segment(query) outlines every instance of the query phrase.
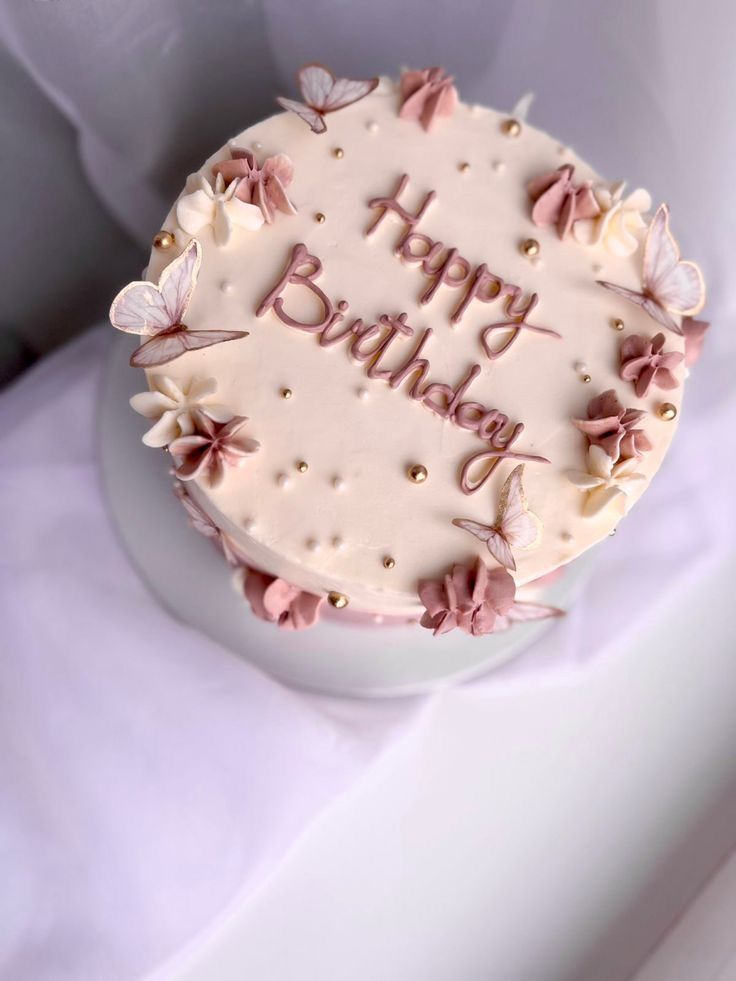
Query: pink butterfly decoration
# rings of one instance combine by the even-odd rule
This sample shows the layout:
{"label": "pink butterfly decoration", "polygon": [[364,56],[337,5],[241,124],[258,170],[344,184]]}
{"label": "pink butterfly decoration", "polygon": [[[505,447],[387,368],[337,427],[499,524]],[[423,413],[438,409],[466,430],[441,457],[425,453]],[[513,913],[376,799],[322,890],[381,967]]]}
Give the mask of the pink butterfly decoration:
{"label": "pink butterfly decoration", "polygon": [[318,135],[327,131],[324,115],[346,107],[369,95],[379,85],[379,79],[355,80],[335,77],[333,73],[320,64],[308,64],[300,69],[297,77],[304,102],[278,97],[276,101],[283,108],[296,114]]}
{"label": "pink butterfly decoration", "polygon": [[428,69],[402,72],[400,83],[400,91],[402,103],[399,113],[399,118],[418,121],[426,132],[432,128],[436,117],[450,117],[458,104],[458,96],[453,77],[445,74],[443,68],[433,67]]}
{"label": "pink butterfly decoration", "polygon": [[258,205],[267,223],[272,223],[274,219],[274,211],[280,211],[289,215],[296,215],[296,209],[286,193],[286,188],[292,183],[294,170],[293,163],[286,154],[278,154],[267,158],[262,166],[258,166],[255,156],[251,151],[235,146],[231,146],[231,159],[217,163],[212,168],[213,175],[222,174],[225,183],[229,184],[234,180],[238,181],[234,196],[243,202]]}
{"label": "pink butterfly decoration", "polygon": [[568,234],[576,220],[596,217],[600,212],[600,208],[591,188],[591,182],[575,185],[572,180],[574,169],[572,165],[566,164],[553,171],[545,174],[529,182],[527,186],[528,195],[535,201],[531,214],[533,222],[539,226],[556,224],[559,238],[562,239]]}
{"label": "pink butterfly decoration", "polygon": [[667,205],[662,204],[657,210],[648,230],[644,248],[642,281],[643,285],[642,291],[638,292],[606,281],[596,281],[603,287],[642,307],[649,316],[675,333],[682,335],[683,331],[673,316],[691,316],[701,311],[705,302],[705,287],[701,271],[695,263],[681,260],[679,249],[669,229],[669,211]]}
{"label": "pink butterfly decoration", "polygon": [[515,601],[504,615],[498,617],[495,624],[494,632],[501,632],[520,622],[529,622],[565,616],[564,610],[544,604],[526,601]]}
{"label": "pink butterfly decoration", "polygon": [[177,358],[185,352],[248,336],[245,331],[207,330],[189,330],[183,322],[197,279],[201,262],[201,248],[197,239],[192,239],[182,253],[167,266],[161,274],[158,286],[148,281],[138,281],[128,284],[116,297],[111,306],[109,316],[112,325],[121,331],[147,336],[152,338],[139,346],[130,358],[130,366],[147,368],[165,364]]}
{"label": "pink butterfly decoration", "polygon": [[454,519],[452,524],[470,533],[486,544],[489,553],[505,568],[516,571],[516,564],[510,548],[529,548],[538,541],[541,530],[541,521],[533,512],[529,511],[522,486],[523,463],[512,471],[502,487],[495,523],[490,526],[466,519]]}

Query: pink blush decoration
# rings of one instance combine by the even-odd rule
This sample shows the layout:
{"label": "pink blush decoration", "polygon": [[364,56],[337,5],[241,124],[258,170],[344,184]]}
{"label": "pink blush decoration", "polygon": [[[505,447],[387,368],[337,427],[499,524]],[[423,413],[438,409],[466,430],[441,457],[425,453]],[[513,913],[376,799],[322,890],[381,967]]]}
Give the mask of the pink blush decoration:
{"label": "pink blush decoration", "polygon": [[221,174],[226,184],[230,184],[234,179],[238,181],[235,196],[244,202],[254,204],[260,208],[266,222],[272,224],[276,211],[291,215],[297,213],[285,190],[293,182],[294,168],[291,159],[284,154],[278,154],[267,158],[260,168],[253,153],[247,149],[231,147],[231,160],[218,162],[212,168],[212,172],[215,177]]}
{"label": "pink blush decoration", "polygon": [[426,132],[433,127],[436,117],[450,117],[454,112],[458,102],[458,93],[453,83],[454,79],[448,75],[439,66],[426,69],[406,71],[402,73],[400,81],[400,91],[402,103],[399,113],[400,118],[419,122]]}
{"label": "pink blush decoration", "polygon": [[473,636],[483,636],[506,626],[504,618],[514,604],[515,588],[514,580],[505,569],[497,568],[490,570],[479,558],[474,565],[468,566],[456,563],[442,581],[421,580],[418,589],[419,598],[426,608],[420,622],[422,626],[433,631],[434,635],[443,634],[457,628]]}
{"label": "pink blush decoration", "polygon": [[620,348],[620,378],[633,383],[636,395],[641,398],[647,394],[652,384],[664,390],[672,390],[680,385],[672,371],[685,359],[685,355],[679,352],[664,352],[665,334],[659,333],[650,340],[640,335],[632,335],[624,339]]}
{"label": "pink blush decoration", "polygon": [[685,363],[687,367],[690,367],[698,361],[700,357],[706,333],[710,326],[709,322],[699,320],[689,317],[684,317],[680,328],[685,339]]}
{"label": "pink blush decoration", "polygon": [[572,165],[566,164],[555,170],[534,179],[528,183],[527,190],[534,203],[532,210],[532,220],[538,227],[556,223],[559,238],[562,239],[569,233],[576,219],[592,218],[600,214],[600,208],[592,191],[590,181],[576,186],[572,180],[574,169]]}
{"label": "pink blush decoration", "polygon": [[276,624],[282,629],[298,631],[309,628],[319,621],[324,598],[303,591],[282,579],[270,576],[251,568],[246,568],[243,589],[245,595],[255,616],[265,621]]}

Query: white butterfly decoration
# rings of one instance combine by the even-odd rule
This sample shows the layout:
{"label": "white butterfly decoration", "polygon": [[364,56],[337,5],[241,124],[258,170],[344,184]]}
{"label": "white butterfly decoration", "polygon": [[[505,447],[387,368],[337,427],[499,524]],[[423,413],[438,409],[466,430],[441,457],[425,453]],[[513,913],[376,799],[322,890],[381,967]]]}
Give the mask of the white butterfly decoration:
{"label": "white butterfly decoration", "polygon": [[135,367],[149,368],[168,363],[187,351],[204,348],[219,343],[247,337],[249,332],[220,330],[189,330],[183,321],[196,284],[201,262],[201,247],[197,239],[192,239],[181,254],[166,267],[161,274],[158,286],[148,281],[138,281],[128,284],[115,298],[110,309],[109,317],[113,326],[122,331],[151,337],[136,349],[130,359],[130,364]]}
{"label": "white butterfly decoration", "polygon": [[453,525],[467,531],[485,543],[491,555],[505,568],[515,571],[517,567],[510,548],[529,548],[536,544],[540,537],[542,524],[539,518],[528,509],[522,485],[523,463],[512,471],[502,487],[495,523],[490,526],[466,519],[453,519]]}
{"label": "white butterfly decoration", "polygon": [[297,77],[304,102],[278,97],[276,101],[283,108],[296,114],[317,134],[326,133],[325,115],[350,105],[370,94],[379,85],[379,79],[357,80],[336,77],[324,66],[317,64],[310,64],[301,68]]}
{"label": "white butterfly decoration", "polygon": [[695,263],[681,260],[679,249],[669,229],[669,212],[666,204],[662,204],[657,210],[647,233],[644,249],[643,266],[643,288],[640,293],[606,281],[597,281],[600,285],[642,307],[649,316],[677,334],[682,334],[682,329],[673,316],[691,316],[701,311],[705,302],[705,287],[701,271]]}
{"label": "white butterfly decoration", "polygon": [[506,614],[497,617],[494,626],[494,634],[510,628],[514,623],[534,621],[565,616],[565,612],[559,608],[531,601],[515,601]]}

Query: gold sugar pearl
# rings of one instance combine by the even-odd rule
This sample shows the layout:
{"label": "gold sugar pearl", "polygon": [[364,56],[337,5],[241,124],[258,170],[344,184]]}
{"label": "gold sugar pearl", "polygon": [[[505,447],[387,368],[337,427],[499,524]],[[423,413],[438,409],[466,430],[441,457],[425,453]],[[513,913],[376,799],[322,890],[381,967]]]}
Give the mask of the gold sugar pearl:
{"label": "gold sugar pearl", "polygon": [[394,568],[396,563],[394,558],[390,556],[386,556],[383,560],[383,565],[385,569],[390,570]]}
{"label": "gold sugar pearl", "polygon": [[466,161],[467,162],[461,162],[458,166],[459,171],[462,173],[466,173],[470,171],[471,167],[470,163]]}
{"label": "gold sugar pearl", "polygon": [[174,246],[175,242],[175,238],[174,233],[166,230],[161,230],[154,236],[153,243],[154,247],[161,250],[167,250]]}
{"label": "gold sugar pearl", "polygon": [[307,472],[308,468],[308,463],[305,461],[299,461],[296,465],[297,470],[301,473]]}
{"label": "gold sugar pearl", "polygon": [[591,382],[591,375],[587,373],[586,373],[581,376],[581,381],[586,384]]}
{"label": "gold sugar pearl", "polygon": [[319,224],[323,224],[326,220],[326,216],[322,213],[321,212],[317,212],[314,217],[315,217],[315,221]]}
{"label": "gold sugar pearl", "polygon": [[659,406],[658,413],[660,418],[666,421],[671,421],[675,419],[677,415],[677,408],[673,403],[665,402]]}
{"label": "gold sugar pearl", "polygon": [[327,600],[334,609],[343,609],[348,606],[349,600],[346,595],[338,592],[333,591],[328,594]]}
{"label": "gold sugar pearl", "polygon": [[288,388],[283,388],[281,391],[281,397],[286,400],[291,399],[293,394],[292,390]]}
{"label": "gold sugar pearl", "polygon": [[336,159],[342,159],[344,156],[344,151],[342,147],[337,147],[333,149],[333,154]]}
{"label": "gold sugar pearl", "polygon": [[614,318],[612,321],[612,326],[615,330],[619,331],[623,331],[625,326],[624,321],[620,318]]}
{"label": "gold sugar pearl", "polygon": [[521,251],[523,255],[530,258],[538,255],[540,251],[540,246],[538,241],[534,239],[526,239],[521,245]]}
{"label": "gold sugar pearl", "polygon": [[420,464],[413,464],[407,470],[407,477],[414,483],[419,484],[425,482],[428,477],[428,471],[426,467]]}
{"label": "gold sugar pearl", "polygon": [[504,135],[512,137],[517,137],[520,135],[522,127],[518,120],[509,118],[503,121],[501,125],[501,130]]}

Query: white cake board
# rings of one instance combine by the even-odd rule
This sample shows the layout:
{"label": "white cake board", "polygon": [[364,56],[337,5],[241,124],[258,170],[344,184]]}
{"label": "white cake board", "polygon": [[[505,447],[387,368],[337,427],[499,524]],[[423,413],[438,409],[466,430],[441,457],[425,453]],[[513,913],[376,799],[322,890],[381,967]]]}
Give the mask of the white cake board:
{"label": "white cake board", "polygon": [[[127,362],[137,340],[123,336],[115,337],[101,394],[100,419],[100,452],[104,486],[116,530],[132,562],[160,604],[173,615],[289,685],[330,694],[357,697],[409,696],[468,680],[496,668],[524,650],[548,628],[553,621],[517,624],[510,631],[480,639],[455,631],[439,638],[416,626],[362,628],[328,621],[304,632],[285,632],[252,616],[246,600],[232,588],[232,571],[212,543],[188,527],[185,511],[173,497],[170,456],[140,443],[147,423],[128,406],[129,397],[145,387],[143,372],[131,368]],[[569,567],[565,576],[544,591],[543,601],[568,609],[589,574],[592,560],[588,552]]]}

